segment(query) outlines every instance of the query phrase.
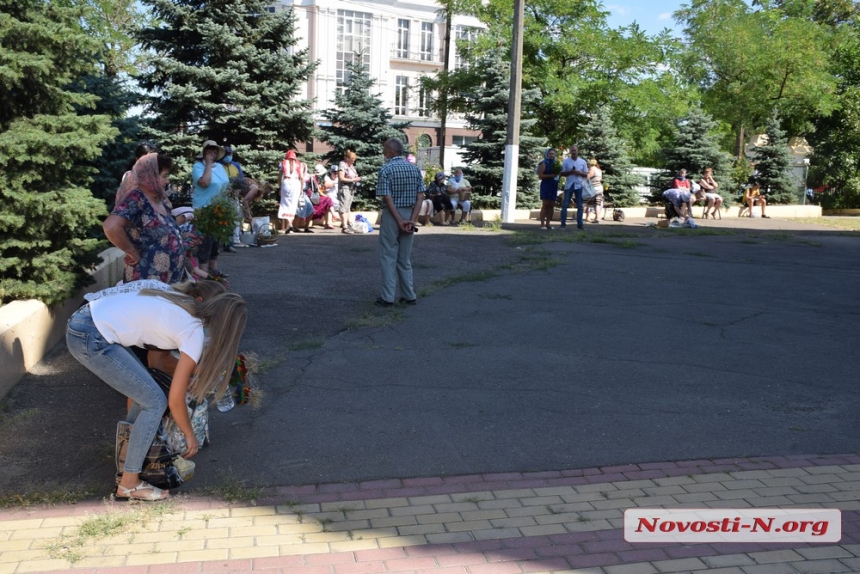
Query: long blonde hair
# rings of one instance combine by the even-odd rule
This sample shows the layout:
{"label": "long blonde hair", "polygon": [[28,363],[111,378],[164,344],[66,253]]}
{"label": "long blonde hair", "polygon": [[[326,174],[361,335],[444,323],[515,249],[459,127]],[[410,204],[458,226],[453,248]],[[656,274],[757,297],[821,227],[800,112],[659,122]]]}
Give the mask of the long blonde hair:
{"label": "long blonde hair", "polygon": [[209,338],[187,391],[195,398],[201,400],[214,390],[217,400],[225,393],[233,370],[238,352],[238,346],[246,324],[247,316],[247,306],[245,300],[236,293],[222,293],[200,303],[188,295],[177,292],[144,289],[139,292],[140,295],[161,297],[182,308],[194,317],[201,319],[209,331]]}
{"label": "long blonde hair", "polygon": [[221,283],[210,280],[204,280],[200,281],[188,281],[171,285],[174,290],[192,297],[196,299],[199,298],[204,301],[212,298],[216,296],[227,292],[227,288]]}

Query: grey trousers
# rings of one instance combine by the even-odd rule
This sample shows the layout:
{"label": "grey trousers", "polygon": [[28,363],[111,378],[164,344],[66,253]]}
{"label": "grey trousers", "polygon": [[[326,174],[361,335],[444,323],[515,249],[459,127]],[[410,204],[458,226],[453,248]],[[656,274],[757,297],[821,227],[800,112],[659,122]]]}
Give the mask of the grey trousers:
{"label": "grey trousers", "polygon": [[[396,220],[387,208],[383,208],[380,227],[379,244],[379,251],[382,276],[382,285],[381,298],[386,301],[395,302],[397,287],[399,286],[401,297],[408,300],[417,299],[413,287],[413,278],[411,260],[411,255],[414,233],[405,234],[401,233]],[[402,219],[407,220],[411,217],[412,207],[397,208]]]}

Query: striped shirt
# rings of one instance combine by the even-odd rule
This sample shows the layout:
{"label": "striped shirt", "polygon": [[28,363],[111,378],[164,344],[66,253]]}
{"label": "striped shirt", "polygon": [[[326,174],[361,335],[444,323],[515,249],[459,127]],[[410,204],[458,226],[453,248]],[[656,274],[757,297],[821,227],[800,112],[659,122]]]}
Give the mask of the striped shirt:
{"label": "striped shirt", "polygon": [[417,166],[408,162],[401,156],[394,156],[380,170],[378,177],[376,192],[377,197],[391,196],[395,207],[411,207],[416,203],[417,194],[424,192],[423,176]]}

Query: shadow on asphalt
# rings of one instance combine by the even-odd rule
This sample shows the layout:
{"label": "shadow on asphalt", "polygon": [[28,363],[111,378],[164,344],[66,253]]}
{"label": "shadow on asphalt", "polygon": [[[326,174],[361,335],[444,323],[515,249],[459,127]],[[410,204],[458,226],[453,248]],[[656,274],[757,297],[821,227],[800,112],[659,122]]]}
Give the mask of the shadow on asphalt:
{"label": "shadow on asphalt", "polygon": [[[263,371],[257,376],[266,393],[261,409],[239,407],[227,413],[211,412],[212,445],[197,455],[197,475],[183,490],[217,489],[237,482],[248,487],[512,471],[533,471],[709,457],[855,452],[858,429],[857,358],[860,263],[859,234],[775,220],[706,222],[699,230],[648,229],[643,221],[589,225],[586,231],[537,231],[535,223],[506,225],[504,230],[423,228],[417,237],[413,260],[420,305],[386,310],[372,306],[378,290],[377,235],[351,236],[321,232],[283,237],[277,247],[221,255],[221,268],[229,273],[232,287],[247,299],[251,313],[241,349],[258,354]],[[111,491],[114,424],[124,416],[124,399],[76,363],[60,344],[4,398],[0,415],[0,490],[6,495],[79,489],[102,497]]]}

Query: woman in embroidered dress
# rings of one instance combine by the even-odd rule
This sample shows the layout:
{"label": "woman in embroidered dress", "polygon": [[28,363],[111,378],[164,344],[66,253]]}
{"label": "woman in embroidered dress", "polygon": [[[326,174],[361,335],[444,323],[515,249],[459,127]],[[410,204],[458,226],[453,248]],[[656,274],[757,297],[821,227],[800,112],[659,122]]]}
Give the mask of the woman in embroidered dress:
{"label": "woman in embroidered dress", "polygon": [[592,223],[599,224],[600,213],[603,207],[604,199],[603,173],[596,158],[592,158],[588,162],[589,167],[588,176],[590,182],[595,192],[594,196],[586,202],[585,220],[588,221],[588,213],[590,209],[594,209],[594,219]]}
{"label": "woman in embroidered dress", "polygon": [[176,283],[182,280],[184,269],[184,251],[180,229],[171,214],[165,191],[168,175],[172,167],[172,159],[164,154],[150,153],[139,159],[132,169],[135,186],[115,207],[103,224],[104,233],[111,243],[125,253],[125,265],[124,280],[128,282],[143,279],[156,279],[166,283]]}
{"label": "woman in embroidered dress", "polygon": [[279,176],[280,202],[278,212],[278,216],[282,233],[289,233],[293,231],[293,221],[296,215],[299,197],[302,194],[307,177],[305,165],[297,160],[296,151],[290,150],[285,153],[285,158],[281,163],[279,169]]}

